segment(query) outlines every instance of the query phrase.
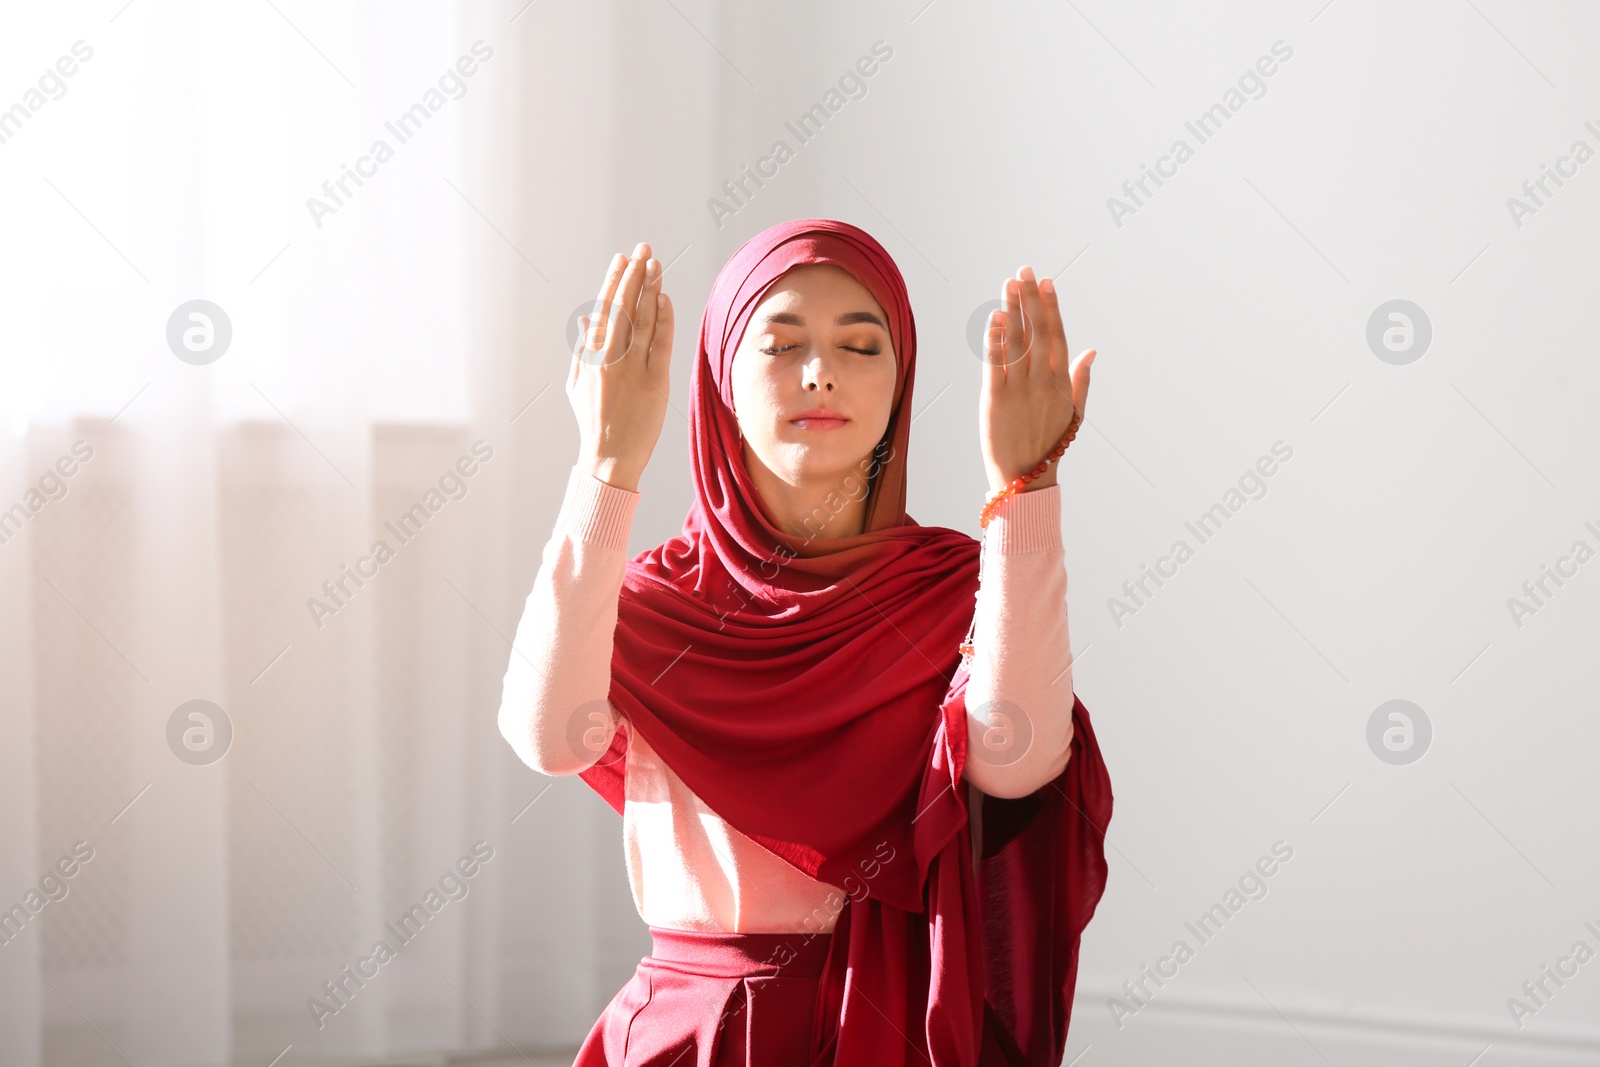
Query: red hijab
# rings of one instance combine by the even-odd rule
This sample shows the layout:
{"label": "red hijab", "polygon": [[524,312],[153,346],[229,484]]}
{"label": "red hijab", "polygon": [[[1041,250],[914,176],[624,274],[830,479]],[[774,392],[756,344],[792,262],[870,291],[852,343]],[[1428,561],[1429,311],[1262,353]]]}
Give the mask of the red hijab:
{"label": "red hijab", "polygon": [[[885,249],[858,227],[828,219],[801,219],[774,226],[745,242],[720,271],[705,309],[691,382],[689,442],[696,495],[680,534],[628,562],[619,602],[610,700],[628,725],[583,779],[621,814],[628,729],[637,730],[690,789],[730,825],[808,875],[846,893],[818,996],[813,1062],[837,1067],[1059,1065],[1064,1052],[1081,937],[1105,886],[1104,836],[1113,797],[1086,710],[1074,697],[1072,756],[1058,779],[1021,800],[983,799],[983,857],[974,871],[965,781],[967,673],[958,649],[970,622],[978,580],[978,541],[958,530],[920,525],[905,512],[907,457],[916,361],[915,328],[904,280]],[[886,312],[899,372],[887,435],[859,475],[841,483],[839,499],[870,490],[864,533],[850,537],[796,537],[769,524],[744,463],[732,398],[730,366],[755,307],[787,270],[813,263],[837,264],[868,289]]]}

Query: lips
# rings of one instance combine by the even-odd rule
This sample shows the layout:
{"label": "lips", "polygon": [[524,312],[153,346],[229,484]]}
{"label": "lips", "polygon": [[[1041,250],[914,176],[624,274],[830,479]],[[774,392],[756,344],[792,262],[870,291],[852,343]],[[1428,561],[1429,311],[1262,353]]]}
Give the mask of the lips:
{"label": "lips", "polygon": [[801,413],[790,420],[792,424],[800,428],[810,430],[833,430],[845,426],[850,420],[838,412],[830,409],[814,408]]}

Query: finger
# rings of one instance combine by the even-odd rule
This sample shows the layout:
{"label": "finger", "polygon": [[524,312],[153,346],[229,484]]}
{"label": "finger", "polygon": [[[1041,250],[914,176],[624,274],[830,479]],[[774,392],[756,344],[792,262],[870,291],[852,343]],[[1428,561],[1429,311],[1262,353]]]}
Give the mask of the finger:
{"label": "finger", "polygon": [[[1026,357],[1025,328],[1020,301],[1020,291],[1017,279],[1009,277],[1004,284],[1002,300],[1005,312],[1005,362],[1008,367]],[[1026,370],[1026,366],[1017,368],[1020,372]]]}
{"label": "finger", "polygon": [[1047,277],[1039,283],[1045,310],[1047,332],[1049,340],[1051,371],[1058,376],[1070,375],[1070,351],[1065,333],[1063,317],[1060,310],[1057,290],[1053,279]]}
{"label": "finger", "polygon": [[[675,318],[671,298],[661,293],[660,305],[655,314],[655,324],[650,348],[647,357],[647,367],[656,380],[657,387],[666,395],[670,381],[670,361],[673,348]],[[659,275],[657,285],[659,293]]]}
{"label": "finger", "polygon": [[649,258],[648,245],[642,242],[636,246],[633,256],[628,261],[622,277],[620,292],[613,298],[611,314],[612,320],[606,340],[606,364],[621,358],[632,349],[635,319],[638,311],[638,296],[643,284],[646,262]]}
{"label": "finger", "polygon": [[632,313],[633,328],[629,349],[629,354],[639,354],[647,363],[657,316],[657,295],[660,291],[661,277],[661,263],[653,257],[644,262],[643,282],[637,302],[637,310]]}
{"label": "finger", "polygon": [[1048,376],[1050,372],[1049,336],[1044,305],[1040,295],[1038,281],[1031,265],[1025,265],[1018,271],[1021,302],[1028,326],[1024,349],[1029,360],[1026,365],[1030,377],[1041,379]]}
{"label": "finger", "polygon": [[590,333],[586,343],[592,349],[599,350],[603,343],[611,304],[623,271],[627,264],[627,259],[620,252],[614,254],[608,265],[607,271],[592,311]]}

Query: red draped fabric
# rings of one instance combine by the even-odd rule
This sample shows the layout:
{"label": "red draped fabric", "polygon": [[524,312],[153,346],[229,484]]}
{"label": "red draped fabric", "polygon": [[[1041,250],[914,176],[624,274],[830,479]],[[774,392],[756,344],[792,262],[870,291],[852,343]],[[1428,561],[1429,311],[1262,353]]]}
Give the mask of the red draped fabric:
{"label": "red draped fabric", "polygon": [[[1019,800],[985,797],[981,805],[982,856],[974,870],[966,783],[966,672],[958,649],[971,619],[978,580],[978,541],[958,530],[920,525],[905,512],[908,446],[916,362],[915,328],[903,279],[887,252],[864,231],[836,220],[800,219],[772,227],[743,244],[720,272],[705,309],[691,382],[689,442],[696,496],[680,534],[628,562],[620,598],[609,699],[627,726],[583,779],[621,814],[628,729],[637,730],[685,784],[732,827],[847,897],[818,988],[812,1062],[840,1067],[1058,1065],[1064,1055],[1081,936],[1106,886],[1104,840],[1114,797],[1086,709],[1074,696],[1072,756],[1058,778]],[[886,310],[899,373],[888,434],[862,472],[862,491],[871,484],[865,531],[856,537],[810,539],[789,535],[768,522],[743,461],[731,393],[731,363],[753,309],[785,271],[809,263],[832,263],[850,272]]]}

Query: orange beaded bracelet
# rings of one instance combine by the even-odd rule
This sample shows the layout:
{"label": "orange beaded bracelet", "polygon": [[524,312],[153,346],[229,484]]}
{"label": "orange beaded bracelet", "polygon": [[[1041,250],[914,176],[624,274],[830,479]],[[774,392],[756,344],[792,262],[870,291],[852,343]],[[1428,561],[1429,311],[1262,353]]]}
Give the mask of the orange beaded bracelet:
{"label": "orange beaded bracelet", "polygon": [[1029,472],[1015,479],[1003,489],[991,495],[980,512],[980,528],[986,528],[990,521],[996,508],[1001,500],[1022,490],[1026,483],[1036,479],[1046,471],[1051,463],[1061,456],[1074,438],[1081,422],[1082,414],[1075,410],[1073,419],[1066,434],[1045,459]]}

